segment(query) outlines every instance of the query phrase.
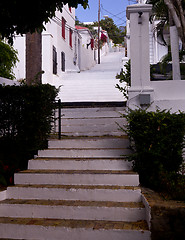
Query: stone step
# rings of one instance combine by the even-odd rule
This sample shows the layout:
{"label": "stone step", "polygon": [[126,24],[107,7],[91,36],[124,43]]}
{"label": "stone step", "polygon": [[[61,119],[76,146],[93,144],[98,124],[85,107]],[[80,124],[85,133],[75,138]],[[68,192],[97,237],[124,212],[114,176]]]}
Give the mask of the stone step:
{"label": "stone step", "polygon": [[[117,126],[118,128],[117,122],[120,126],[124,126],[122,125],[126,124],[126,120],[123,118],[119,116],[120,117],[97,117],[81,118],[83,117],[77,118],[65,118],[65,116],[62,116],[61,121],[62,125],[65,126],[82,126],[80,127],[87,126],[92,126],[105,125],[110,126],[108,125]],[[56,121],[57,126],[58,125],[58,121]]]}
{"label": "stone step", "polygon": [[75,158],[74,160],[70,158],[64,158],[66,159],[60,158],[56,159],[52,158],[40,158],[42,159],[36,158],[38,159],[29,160],[28,165],[28,169],[34,170],[38,169],[49,170],[77,170],[130,170],[132,166],[133,165],[129,162],[122,159],[112,159],[90,158],[92,159]]}
{"label": "stone step", "polygon": [[44,184],[42,185],[36,184],[38,185],[17,185],[7,188],[7,199],[31,199],[44,200],[42,199],[49,200],[69,200],[90,201],[104,201],[127,202],[141,202],[141,189],[138,187],[113,186],[89,185],[48,185]]}
{"label": "stone step", "polygon": [[0,218],[0,230],[2,238],[32,239],[41,239],[50,240],[52,239],[59,240],[63,239],[68,240],[95,240],[93,239],[100,240],[104,239],[109,240],[146,240],[150,240],[150,233],[148,230],[147,223],[144,221],[132,222],[132,223],[120,221],[102,221],[94,220],[96,221],[88,220],[77,220],[55,219],[50,219],[10,218]]}
{"label": "stone step", "polygon": [[[71,108],[65,108],[61,109],[62,117],[64,119],[68,118],[71,119],[81,119],[88,118],[86,119],[93,118],[120,118],[121,114],[125,114],[125,108],[119,107],[111,107],[109,108]],[[56,116],[58,115],[58,111],[56,111]],[[124,117],[123,120],[124,121],[125,121]]]}
{"label": "stone step", "polygon": [[116,149],[96,149],[92,148],[84,149],[77,149],[73,148],[67,149],[69,148],[63,149],[56,149],[49,148],[51,149],[43,150],[39,150],[38,153],[38,157],[69,157],[73,158],[78,157],[118,157],[132,153],[131,152],[131,150],[126,148],[124,149],[120,148]]}
{"label": "stone step", "polygon": [[14,177],[14,183],[17,184],[59,184],[70,185],[74,184],[75,185],[79,184],[80,185],[110,185],[131,186],[138,186],[139,184],[139,175],[131,171],[121,170],[123,171],[111,170],[27,170],[15,174]]}
{"label": "stone step", "polygon": [[[76,131],[78,130],[72,131],[66,131],[66,132],[62,130],[61,133],[62,133],[62,137],[99,137],[112,136],[119,137],[124,136],[124,133],[123,132],[118,130],[116,131],[109,130],[105,131],[96,131],[96,129],[91,129],[91,131]],[[55,134],[59,133],[58,132],[56,129]]]}
{"label": "stone step", "polygon": [[[120,117],[122,113],[125,113],[125,108],[123,107],[108,107],[103,108],[70,108],[66,109],[66,108],[62,109],[62,120],[61,118],[62,126],[62,135],[65,136],[120,136],[125,135],[125,133],[119,129],[118,124],[117,126],[116,122],[122,126],[126,123],[125,117],[124,119]],[[58,121],[56,121],[53,128],[53,131],[57,133],[58,131]],[[58,117],[58,113],[56,110],[56,118]]]}
{"label": "stone step", "polygon": [[140,202],[141,203],[125,202],[112,202],[78,201],[61,201],[41,200],[21,200],[7,199],[7,200],[0,202],[0,217],[30,218],[30,216],[33,218],[39,218],[62,219],[69,219],[92,220],[99,220],[122,221],[127,221],[129,222],[134,221],[145,220],[145,212],[144,205]]}
{"label": "stone step", "polygon": [[[123,135],[124,135],[124,132],[121,131],[119,127],[115,122],[111,123],[110,120],[108,124],[102,123],[103,124],[97,123],[91,124],[87,124],[87,122],[86,122],[83,124],[84,121],[78,121],[81,122],[81,126],[80,124],[76,124],[70,125],[70,122],[64,123],[62,120],[62,133],[69,132],[82,132],[80,133],[87,132],[93,132],[91,131],[100,132],[118,132]],[[121,124],[122,126],[124,125],[122,124]]]}
{"label": "stone step", "polygon": [[53,140],[50,140],[48,143],[48,147],[51,148],[76,148],[85,149],[92,148],[90,149],[97,148],[101,149],[118,148],[128,148],[129,146],[129,141],[128,137],[124,137],[122,138],[82,138],[76,139],[78,138],[72,139]]}

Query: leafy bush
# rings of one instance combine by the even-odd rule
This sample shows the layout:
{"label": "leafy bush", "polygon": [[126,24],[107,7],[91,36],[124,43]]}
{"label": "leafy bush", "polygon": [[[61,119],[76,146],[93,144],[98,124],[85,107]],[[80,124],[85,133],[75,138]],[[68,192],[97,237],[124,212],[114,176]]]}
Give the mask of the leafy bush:
{"label": "leafy bush", "polygon": [[0,76],[6,78],[8,78],[13,80],[15,77],[13,72],[13,68],[18,60],[17,53],[18,52],[14,50],[13,47],[7,44],[2,41],[0,41]]}
{"label": "leafy bush", "polygon": [[[183,162],[182,152],[183,153],[185,129],[185,114],[180,112],[172,114],[168,111],[164,111],[156,110],[156,112],[148,112],[142,109],[132,110],[130,108],[125,116],[128,122],[124,129],[127,133],[131,141],[131,146],[134,151],[134,153],[126,157],[131,161],[133,161],[133,169],[138,172],[140,177],[140,183],[145,186],[160,191],[167,191],[169,192],[177,190],[182,193],[182,186],[184,188],[185,176],[178,174],[178,173]],[[172,184],[174,184],[174,188]]]}
{"label": "leafy bush", "polygon": [[119,91],[123,93],[123,95],[127,100],[128,98],[128,87],[131,86],[131,66],[130,59],[129,61],[125,63],[124,68],[125,66],[125,71],[121,70],[120,74],[118,74],[116,75],[116,79],[119,79],[119,83],[125,83],[125,86],[123,87],[118,84],[117,83],[115,87],[119,90]]}
{"label": "leafy bush", "polygon": [[45,85],[37,85],[29,86],[25,85],[21,86],[4,86],[0,85],[0,159],[0,168],[1,180],[0,184],[9,184],[13,183],[13,173],[21,169],[25,169],[27,166],[27,161],[35,154],[37,154],[38,149],[42,149],[47,147],[47,141],[51,128],[51,123],[53,120],[53,110],[55,106],[55,98],[57,94],[56,88],[47,84]]}

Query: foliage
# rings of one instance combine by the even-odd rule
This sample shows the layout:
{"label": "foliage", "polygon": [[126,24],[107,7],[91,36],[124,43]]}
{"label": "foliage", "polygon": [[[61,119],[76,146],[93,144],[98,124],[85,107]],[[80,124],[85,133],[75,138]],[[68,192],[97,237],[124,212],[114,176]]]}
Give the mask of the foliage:
{"label": "foliage", "polygon": [[17,54],[17,50],[16,52],[13,47],[7,44],[2,41],[0,41],[0,77],[8,78],[13,80],[15,77],[13,72],[13,68],[18,60]]}
{"label": "foliage", "polygon": [[163,189],[167,195],[166,197],[169,198],[169,197],[173,199],[174,200],[180,200],[185,201],[185,175],[182,175],[175,172],[169,172],[161,171],[160,174],[160,184],[162,185]]}
{"label": "foliage", "polygon": [[[154,74],[155,73],[162,74],[164,79],[167,80],[169,80],[173,78],[172,75],[172,55],[170,49],[169,47],[169,49],[168,54],[164,55],[159,63],[152,65],[151,66],[151,72],[152,70]],[[185,75],[185,63],[184,65],[183,60],[185,55],[185,51],[184,50],[180,50],[179,53],[180,66],[181,78],[184,79]],[[154,79],[156,78],[151,78]]]}
{"label": "foliage", "polygon": [[[128,124],[123,129],[128,135],[130,139],[132,148],[134,152],[131,155],[127,156],[128,160],[133,161],[133,169],[138,172],[140,177],[140,184],[158,191],[166,191],[169,195],[173,189],[173,197],[178,196],[184,191],[185,176],[183,176],[178,173],[183,161],[182,153],[183,153],[185,129],[185,114],[180,112],[171,114],[170,111],[161,111],[157,109],[156,112],[147,112],[147,110],[140,109],[134,110],[129,109],[127,114],[123,115],[126,117]],[[185,201],[185,193],[181,196]]]}
{"label": "foliage", "polygon": [[147,4],[148,3],[153,5],[153,13],[151,19],[156,19],[154,18],[160,19],[160,21],[156,29],[158,34],[160,34],[161,35],[164,41],[163,35],[163,32],[164,28],[167,23],[172,22],[170,19],[172,19],[177,28],[178,33],[181,40],[182,41],[183,49],[185,49],[185,1],[183,0],[147,0]]}
{"label": "foliage", "polygon": [[[172,61],[172,58],[171,51],[168,51],[168,53],[162,57],[161,62],[165,64],[170,63],[168,62]],[[185,50],[180,50],[179,53],[179,60],[180,62],[183,61],[185,54]]]}
{"label": "foliage", "polygon": [[124,40],[124,36],[120,29],[117,27],[112,18],[105,18],[107,19],[102,19],[100,22],[100,26],[101,26],[103,30],[107,31],[108,34],[110,39],[112,39],[115,44],[121,44]]}
{"label": "foliage", "polygon": [[8,0],[6,1],[0,1],[0,8],[1,9],[0,16],[0,33],[2,36],[2,38],[7,38],[12,44],[14,34],[23,34],[29,32],[33,33],[36,30],[41,32],[44,28],[44,24],[50,21],[50,20],[55,14],[56,10],[62,11],[62,9],[65,4],[69,4],[70,7],[77,7],[78,4],[82,4],[85,9],[88,5],[88,0],[52,0],[54,1],[46,0],[35,0],[23,2],[18,0]]}
{"label": "foliage", "polygon": [[131,86],[131,67],[130,60],[127,62],[126,62],[124,66],[126,70],[125,71],[124,73],[123,68],[120,73],[121,74],[117,74],[116,79],[119,79],[119,83],[125,83],[125,86],[123,87],[118,84],[117,83],[115,87],[121,92],[122,92],[124,97],[128,99],[128,87]]}
{"label": "foliage", "polygon": [[101,38],[100,38],[103,43],[107,42],[107,36],[105,34],[101,33]]}
{"label": "foliage", "polygon": [[28,159],[32,158],[36,154],[38,149],[42,149],[47,147],[47,141],[51,128],[51,123],[53,120],[53,110],[55,106],[55,99],[57,92],[56,88],[47,84],[45,85],[37,85],[29,86],[25,85],[21,86],[4,86],[0,85],[0,159],[0,184],[9,184],[13,183],[13,173],[21,169],[21,170],[26,168]]}
{"label": "foliage", "polygon": [[[107,19],[102,19],[100,22],[100,26],[103,30],[107,31],[108,34],[110,39],[112,39],[115,44],[121,44],[124,40],[125,33],[118,28],[114,22],[112,18],[105,18]],[[94,37],[97,37],[98,35],[96,30],[94,30],[94,27],[98,27],[98,23],[97,21],[92,24],[85,24],[80,22],[78,18],[76,18],[76,25],[78,25],[86,27],[90,30]]]}
{"label": "foliage", "polygon": [[80,21],[76,16],[75,19],[75,25],[84,27],[88,28],[94,38],[97,38],[98,36],[97,30],[94,29],[95,25],[96,27],[96,22],[93,24],[85,24],[81,22]]}

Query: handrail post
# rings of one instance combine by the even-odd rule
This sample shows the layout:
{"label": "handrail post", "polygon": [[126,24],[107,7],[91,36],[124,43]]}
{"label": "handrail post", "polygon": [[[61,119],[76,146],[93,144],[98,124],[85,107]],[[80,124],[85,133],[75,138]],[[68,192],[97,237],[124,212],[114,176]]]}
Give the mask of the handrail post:
{"label": "handrail post", "polygon": [[58,103],[58,137],[60,141],[61,138],[61,101],[59,98]]}

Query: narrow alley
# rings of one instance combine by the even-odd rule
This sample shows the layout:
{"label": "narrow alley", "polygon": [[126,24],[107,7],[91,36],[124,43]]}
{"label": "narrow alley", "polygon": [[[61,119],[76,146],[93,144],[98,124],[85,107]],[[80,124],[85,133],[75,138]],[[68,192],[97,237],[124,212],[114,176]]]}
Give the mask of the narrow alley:
{"label": "narrow alley", "polygon": [[101,64],[96,64],[92,69],[78,73],[77,72],[65,73],[62,81],[54,83],[56,87],[62,86],[60,90],[59,97],[63,102],[111,102],[124,101],[123,95],[114,87],[118,81],[115,77],[120,71],[122,67],[122,62],[123,52],[112,52],[107,55],[101,58]]}

